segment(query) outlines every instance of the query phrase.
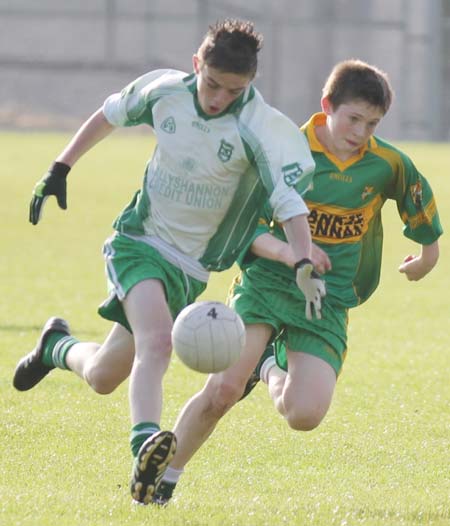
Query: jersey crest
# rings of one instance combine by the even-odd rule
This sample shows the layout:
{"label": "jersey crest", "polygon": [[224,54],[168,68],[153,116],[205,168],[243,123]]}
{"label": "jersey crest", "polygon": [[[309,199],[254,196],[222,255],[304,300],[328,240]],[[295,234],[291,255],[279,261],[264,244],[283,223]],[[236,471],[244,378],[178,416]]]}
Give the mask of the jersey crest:
{"label": "jersey crest", "polygon": [[410,187],[411,196],[416,209],[421,209],[422,207],[422,186],[420,182],[416,183]]}
{"label": "jersey crest", "polygon": [[172,116],[168,117],[163,121],[161,125],[161,129],[167,133],[172,134],[176,132],[176,124],[174,119]]}
{"label": "jersey crest", "polygon": [[302,168],[298,162],[295,162],[282,167],[283,176],[285,184],[292,187],[296,184],[303,172]]}
{"label": "jersey crest", "polygon": [[374,190],[375,190],[373,186],[365,186],[365,187],[361,195],[362,200],[364,200],[372,194],[373,194]]}
{"label": "jersey crest", "polygon": [[234,146],[223,139],[222,139],[220,143],[220,146],[218,151],[217,154],[219,158],[222,162],[226,162],[229,161],[232,155],[233,149],[234,151]]}

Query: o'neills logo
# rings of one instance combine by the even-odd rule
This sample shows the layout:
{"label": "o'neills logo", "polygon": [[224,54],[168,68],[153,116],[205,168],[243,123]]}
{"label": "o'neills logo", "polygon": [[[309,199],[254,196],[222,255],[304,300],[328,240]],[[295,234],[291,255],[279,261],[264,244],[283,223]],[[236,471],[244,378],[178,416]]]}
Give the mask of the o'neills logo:
{"label": "o'neills logo", "polygon": [[347,210],[335,207],[321,206],[316,206],[311,203],[306,203],[310,210],[308,218],[312,237],[325,243],[358,242],[367,231],[369,223],[374,214],[374,206],[364,208]]}

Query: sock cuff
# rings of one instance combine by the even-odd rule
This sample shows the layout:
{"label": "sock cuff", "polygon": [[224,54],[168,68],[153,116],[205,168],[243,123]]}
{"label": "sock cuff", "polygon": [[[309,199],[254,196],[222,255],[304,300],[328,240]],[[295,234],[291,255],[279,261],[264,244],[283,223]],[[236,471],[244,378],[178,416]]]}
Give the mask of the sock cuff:
{"label": "sock cuff", "polygon": [[140,423],[133,425],[131,429],[131,435],[138,436],[136,435],[147,434],[152,434],[160,430],[160,428],[159,424],[152,422],[140,422]]}
{"label": "sock cuff", "polygon": [[167,482],[171,484],[176,484],[179,480],[184,471],[184,469],[176,469],[169,466],[168,466],[162,478],[162,481]]}
{"label": "sock cuff", "polygon": [[136,457],[140,448],[145,441],[149,437],[160,430],[160,425],[153,422],[143,422],[136,424],[132,427],[130,435],[130,445],[133,456]]}
{"label": "sock cuff", "polygon": [[79,342],[77,339],[70,335],[68,335],[58,340],[53,348],[52,355],[52,359],[54,366],[64,370],[68,370],[69,368],[66,363],[66,356],[68,352],[72,346]]}
{"label": "sock cuff", "polygon": [[264,362],[261,367],[260,372],[260,377],[262,381],[266,384],[268,384],[268,376],[269,372],[272,367],[276,366],[276,361],[274,356],[269,356]]}
{"label": "sock cuff", "polygon": [[159,426],[160,425],[155,422],[139,422],[138,424],[134,424],[131,429],[131,433],[136,432],[139,434],[143,431],[147,431],[147,429],[154,429],[156,428],[159,432]]}

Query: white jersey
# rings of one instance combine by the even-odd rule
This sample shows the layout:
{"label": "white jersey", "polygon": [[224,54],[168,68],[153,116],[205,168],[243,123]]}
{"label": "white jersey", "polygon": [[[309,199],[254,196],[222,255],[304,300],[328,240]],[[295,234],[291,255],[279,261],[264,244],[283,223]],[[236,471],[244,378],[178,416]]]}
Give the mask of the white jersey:
{"label": "white jersey", "polygon": [[308,211],[299,193],[305,192],[311,182],[314,162],[304,136],[297,126],[285,116],[265,103],[261,95],[252,85],[224,112],[216,116],[209,116],[202,111],[197,99],[196,75],[173,70],[157,70],[140,77],[118,94],[111,95],[104,103],[103,112],[108,121],[114,126],[131,126],[147,124],[152,127],[157,139],[157,147],[146,168],[143,186],[130,204],[115,221],[114,226],[119,232],[135,237],[141,237],[166,253],[170,252],[174,261],[181,259],[192,262],[208,270],[222,270],[232,265],[238,254],[253,232],[265,199],[269,197],[276,219],[281,222]]}

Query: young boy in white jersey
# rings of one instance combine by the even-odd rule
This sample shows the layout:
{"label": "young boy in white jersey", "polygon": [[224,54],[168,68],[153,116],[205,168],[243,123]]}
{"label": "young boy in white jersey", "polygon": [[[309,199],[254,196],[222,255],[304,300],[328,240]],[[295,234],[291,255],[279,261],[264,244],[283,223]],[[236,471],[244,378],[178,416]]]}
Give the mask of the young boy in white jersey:
{"label": "young boy in white jersey", "polygon": [[130,492],[136,501],[146,504],[152,500],[157,482],[177,447],[173,432],[160,430],[162,406],[162,380],[171,356],[171,331],[173,320],[183,307],[193,302],[206,287],[209,271],[228,269],[248,242],[257,224],[264,200],[268,197],[278,221],[283,224],[298,261],[298,284],[319,317],[323,290],[321,281],[316,279],[311,261],[311,240],[307,219],[307,208],[300,196],[310,185],[314,164],[304,136],[290,120],[266,104],[252,85],[262,38],[247,21],[226,20],[210,28],[193,60],[194,74],[171,70],[153,71],[135,80],[120,93],[112,95],[84,124],[35,188],[30,206],[30,221],[37,225],[46,197],[55,195],[61,208],[66,209],[66,176],[80,157],[119,126],[150,125],[156,134],[158,145],[146,168],[142,188],[114,222],[115,234],[103,245],[110,296],[99,308],[99,314],[116,323],[103,345],[80,342],[70,335],[67,321],[52,317],[45,326],[34,350],[19,362],[13,379],[14,386],[21,391],[31,389],[55,367],[73,370],[99,393],[109,393],[130,374],[131,448],[134,458]]}
{"label": "young boy in white jersey", "polygon": [[[155,502],[166,504],[187,462],[213,431],[218,421],[242,395],[246,396],[261,378],[267,386],[275,406],[292,429],[306,431],[317,427],[328,411],[347,348],[348,309],[366,301],[377,287],[380,274],[382,245],[381,208],[388,198],[395,200],[407,237],[420,245],[420,255],[406,257],[399,269],[411,281],[422,279],[436,264],[439,255],[438,238],[443,232],[431,188],[406,154],[372,134],[391,104],[392,92],[387,76],[377,68],[355,59],[336,64],[325,84],[321,101],[323,112],[314,115],[303,128],[311,148],[316,165],[314,186],[303,195],[310,211],[309,220],[314,243],[312,257],[316,269],[323,274],[328,293],[322,304],[323,319],[309,319],[303,315],[306,303],[295,283],[295,257],[269,205],[250,243],[252,250],[244,251],[239,261],[243,271],[230,292],[230,304],[241,316],[246,326],[247,339],[245,352],[237,363],[225,372],[210,376],[204,388],[190,400],[182,411],[174,428],[178,441],[177,452],[157,489]],[[261,360],[247,383],[250,356],[262,356]],[[275,357],[273,346],[265,347],[275,337]]]}

